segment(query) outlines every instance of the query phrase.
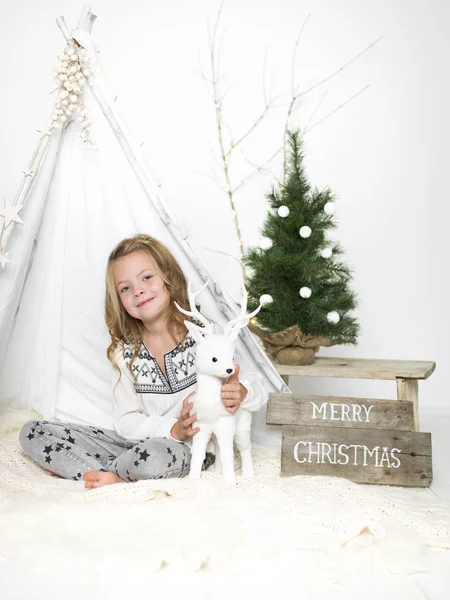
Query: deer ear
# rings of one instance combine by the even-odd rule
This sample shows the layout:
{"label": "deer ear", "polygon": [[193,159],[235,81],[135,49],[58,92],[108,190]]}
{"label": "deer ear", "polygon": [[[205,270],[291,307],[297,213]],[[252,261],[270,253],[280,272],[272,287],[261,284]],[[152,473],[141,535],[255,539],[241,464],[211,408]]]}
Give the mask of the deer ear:
{"label": "deer ear", "polygon": [[192,337],[197,341],[197,343],[201,342],[204,337],[204,335],[202,331],[203,328],[200,327],[196,325],[190,321],[184,321],[184,323]]}

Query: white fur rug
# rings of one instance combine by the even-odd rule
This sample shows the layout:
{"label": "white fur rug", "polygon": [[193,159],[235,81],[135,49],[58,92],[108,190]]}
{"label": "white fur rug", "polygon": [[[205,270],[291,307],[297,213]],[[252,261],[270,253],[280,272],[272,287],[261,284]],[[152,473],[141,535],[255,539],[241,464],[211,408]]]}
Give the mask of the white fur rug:
{"label": "white fur rug", "polygon": [[205,472],[199,482],[186,479],[147,481],[109,486],[86,492],[84,483],[51,478],[21,452],[16,435],[22,423],[37,416],[31,413],[18,412],[0,417],[0,563],[14,569],[26,564],[30,572],[50,575],[70,567],[71,575],[125,572],[132,578],[136,573],[242,575],[262,573],[309,575],[313,572],[323,580],[344,583],[354,579],[355,573],[362,577],[392,573],[403,574],[427,571],[429,559],[450,549],[450,500],[438,498],[428,489],[359,485],[340,478],[298,476],[289,478],[279,478],[279,455],[266,450],[254,450],[256,476],[252,482],[239,479],[236,490],[226,487],[215,473]]}

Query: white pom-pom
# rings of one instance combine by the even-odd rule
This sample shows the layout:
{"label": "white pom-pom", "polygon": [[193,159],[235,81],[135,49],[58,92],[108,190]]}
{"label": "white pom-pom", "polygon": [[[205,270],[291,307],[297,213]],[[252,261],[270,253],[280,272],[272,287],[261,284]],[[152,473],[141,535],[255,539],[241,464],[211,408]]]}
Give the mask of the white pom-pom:
{"label": "white pom-pom", "polygon": [[83,74],[85,77],[89,77],[91,75],[91,71],[89,69],[85,68],[83,70]]}
{"label": "white pom-pom", "polygon": [[70,103],[72,104],[69,104],[68,108],[71,112],[75,112],[77,110],[78,106],[78,105],[74,103]]}
{"label": "white pom-pom", "polygon": [[58,120],[59,116],[58,114],[54,114],[53,113],[52,118],[54,121]]}
{"label": "white pom-pom", "polygon": [[273,299],[271,295],[267,294],[263,294],[260,298],[259,301],[262,306],[264,306],[273,302]]}
{"label": "white pom-pom", "polygon": [[59,121],[62,123],[65,123],[63,122],[67,121],[67,117],[64,115],[62,115],[59,117]]}
{"label": "white pom-pom", "polygon": [[72,91],[73,86],[71,82],[69,80],[64,82],[64,88],[70,92],[71,91]]}
{"label": "white pom-pom", "polygon": [[299,235],[303,238],[309,238],[312,232],[311,228],[308,226],[303,226],[299,231]]}
{"label": "white pom-pom", "polygon": [[334,202],[327,202],[324,207],[324,212],[329,216],[331,216],[335,214],[336,210],[336,206]]}
{"label": "white pom-pom", "polygon": [[278,207],[278,215],[283,218],[287,217],[288,216],[290,212],[289,208],[285,205]]}
{"label": "white pom-pom", "polygon": [[76,77],[79,81],[83,80],[84,79],[84,75],[80,72],[77,72]]}
{"label": "white pom-pom", "polygon": [[67,79],[67,75],[66,75],[62,73],[61,72],[58,76],[58,80],[62,82],[66,81]]}
{"label": "white pom-pom", "polygon": [[312,292],[310,288],[305,286],[300,289],[299,293],[302,298],[306,298],[305,299],[310,297]]}
{"label": "white pom-pom", "polygon": [[72,62],[74,62],[78,60],[78,58],[76,54],[71,54],[70,57],[69,57]]}
{"label": "white pom-pom", "polygon": [[327,315],[327,319],[330,323],[335,324],[337,324],[340,320],[340,316],[338,312],[336,311],[330,311]]}
{"label": "white pom-pom", "polygon": [[325,259],[327,259],[331,258],[332,254],[332,249],[328,247],[326,248],[322,248],[324,249],[320,250],[320,256]]}
{"label": "white pom-pom", "polygon": [[69,72],[72,74],[76,74],[79,70],[79,69],[78,65],[73,65],[69,68]]}
{"label": "white pom-pom", "polygon": [[60,72],[62,67],[61,63],[56,63],[53,68],[54,68],[54,71],[58,73]]}
{"label": "white pom-pom", "polygon": [[73,91],[74,93],[79,95],[81,93],[81,89],[78,85],[75,85],[74,89],[73,87]]}
{"label": "white pom-pom", "polygon": [[60,98],[63,100],[65,100],[69,95],[68,91],[66,90],[61,90],[59,94]]}
{"label": "white pom-pom", "polygon": [[72,103],[76,103],[78,102],[78,98],[76,94],[71,94],[69,98],[70,102]]}
{"label": "white pom-pom", "polygon": [[260,242],[260,246],[261,248],[266,250],[271,248],[273,245],[273,243],[271,239],[266,237],[262,237]]}
{"label": "white pom-pom", "polygon": [[62,62],[63,61],[64,61],[66,56],[65,54],[62,54],[58,55],[58,60]]}

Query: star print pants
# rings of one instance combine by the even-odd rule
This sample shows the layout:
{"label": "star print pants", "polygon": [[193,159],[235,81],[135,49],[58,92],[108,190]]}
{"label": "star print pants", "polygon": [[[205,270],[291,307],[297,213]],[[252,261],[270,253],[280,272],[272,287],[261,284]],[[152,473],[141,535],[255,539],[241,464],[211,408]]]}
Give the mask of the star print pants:
{"label": "star print pants", "polygon": [[129,482],[145,479],[180,477],[188,476],[190,465],[190,449],[184,443],[165,438],[148,438],[130,441],[118,436],[113,430],[101,429],[95,427],[56,421],[29,421],[21,429],[19,438],[23,451],[42,467],[66,479],[80,480],[85,472],[95,470],[115,473],[119,478]]}

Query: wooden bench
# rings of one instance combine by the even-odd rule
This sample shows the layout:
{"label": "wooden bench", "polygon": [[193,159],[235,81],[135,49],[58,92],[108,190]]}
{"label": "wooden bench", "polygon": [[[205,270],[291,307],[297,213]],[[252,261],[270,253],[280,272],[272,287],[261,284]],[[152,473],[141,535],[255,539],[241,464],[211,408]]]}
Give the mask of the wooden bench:
{"label": "wooden bench", "polygon": [[312,365],[302,366],[295,366],[276,364],[274,365],[278,372],[283,378],[287,385],[289,385],[289,376],[297,376],[347,378],[390,380],[395,380],[397,387],[397,401],[409,401],[413,403],[414,415],[414,431],[419,431],[418,410],[418,380],[425,380],[435,371],[436,362],[371,359],[336,358],[332,357],[318,357]]}
{"label": "wooden bench", "polygon": [[432,482],[432,459],[431,434],[419,432],[418,407],[418,381],[428,379],[435,369],[435,362],[318,357],[312,365],[304,366],[274,365],[288,386],[290,377],[321,377],[396,380],[397,400],[389,400],[278,393],[270,393],[268,402],[266,423],[282,426],[281,475],[324,475],[344,477],[359,483],[364,483],[426,487]]}

